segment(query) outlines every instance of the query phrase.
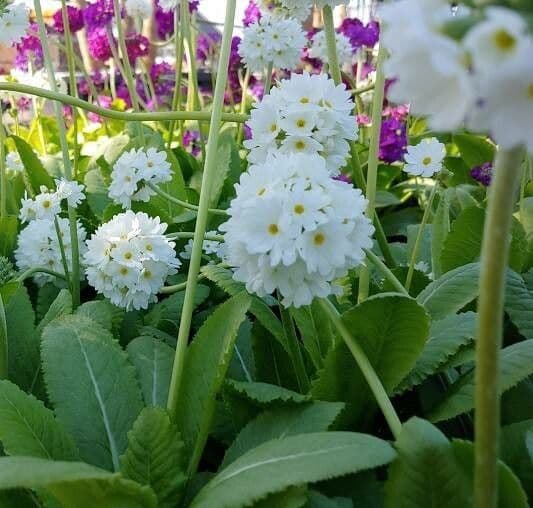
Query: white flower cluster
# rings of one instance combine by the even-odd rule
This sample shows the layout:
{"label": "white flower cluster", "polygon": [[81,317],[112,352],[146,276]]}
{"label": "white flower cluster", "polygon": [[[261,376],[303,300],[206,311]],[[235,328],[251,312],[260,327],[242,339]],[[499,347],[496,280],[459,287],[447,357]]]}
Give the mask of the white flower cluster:
{"label": "white flower cluster", "polygon": [[[319,59],[323,62],[328,62],[328,54],[325,31],[323,30],[313,35],[309,52],[309,56],[313,58]],[[341,65],[347,63],[351,62],[354,52],[349,39],[344,35],[340,33],[336,33],[336,46],[338,58]]]}
{"label": "white flower cluster", "polygon": [[152,11],[152,2],[149,0],[125,0],[125,7],[128,15],[142,19],[150,18]]}
{"label": "white flower cluster", "polygon": [[29,18],[27,9],[23,3],[9,3],[0,13],[0,44],[10,46],[19,42],[26,35],[26,30],[29,26]]}
{"label": "white flower cluster", "polygon": [[349,140],[357,140],[357,125],[355,119],[351,114],[354,104],[344,85],[335,85],[333,80],[324,75],[312,75],[304,73],[292,75],[290,79],[282,80],[253,110],[248,124],[252,131],[252,138],[244,143],[246,147],[251,150],[248,156],[250,163],[261,163],[266,161],[268,154],[279,151],[284,154],[300,153],[305,154],[318,154],[325,159],[327,168],[332,175],[336,175],[345,163],[349,152]]}
{"label": "white flower cluster", "polygon": [[259,0],[258,4],[263,15],[270,16],[280,19],[294,19],[301,22],[307,19],[311,13],[312,3],[307,0]]}
{"label": "white flower cluster", "polygon": [[114,164],[111,174],[112,181],[109,187],[108,194],[111,199],[125,208],[131,208],[131,201],[142,201],[146,202],[156,193],[146,185],[146,183],[157,184],[168,182],[172,180],[172,172],[170,163],[167,160],[167,154],[163,151],[159,151],[155,148],[148,148],[147,150],[135,149],[123,153]]}
{"label": "white flower cluster", "polygon": [[68,205],[72,207],[78,206],[85,198],[83,191],[85,187],[77,182],[62,179],[55,180],[56,186],[56,191],[51,191],[44,186],[41,186],[40,193],[33,198],[23,198],[21,202],[21,208],[19,214],[20,220],[24,223],[43,219],[53,221],[54,217],[61,212],[61,204],[62,200],[66,200]]}
{"label": "white flower cluster", "polygon": [[225,261],[235,269],[234,279],[246,283],[247,290],[262,296],[278,290],[282,296],[284,305],[297,307],[310,304],[314,297],[325,297],[338,291],[334,281],[362,263],[365,257],[363,249],[371,247],[374,228],[364,214],[367,202],[359,190],[346,183],[332,179],[326,168],[325,159],[316,155],[291,154],[287,156],[270,155],[265,163],[253,165],[242,175],[236,187],[237,194],[229,209],[230,219],[218,228],[225,233]]}
{"label": "white flower cluster", "polygon": [[[60,244],[56,230],[54,221],[50,219],[36,219],[23,229],[18,237],[18,246],[14,253],[18,269],[25,270],[38,267],[45,268],[60,273],[64,273]],[[68,269],[71,274],[72,266],[72,251],[69,221],[65,217],[57,219],[62,244]],[[36,273],[32,278],[39,287],[49,282],[58,283],[58,278],[45,273]],[[85,252],[86,231],[78,221],[77,227],[78,243],[81,257]],[[81,280],[84,274],[79,274]]]}
{"label": "white flower cluster", "polygon": [[481,20],[468,30],[460,42],[445,34],[445,25],[462,15],[460,9],[455,16],[447,0],[401,0],[385,5],[381,11],[384,44],[392,52],[386,66],[387,76],[398,78],[390,90],[389,98],[396,102],[410,102],[412,114],[427,116],[430,126],[436,130],[453,130],[465,123],[470,129],[489,133],[501,147],[508,149],[522,144],[533,152],[533,39],[526,19],[516,12],[502,7],[488,7],[482,10]]}
{"label": "white flower cluster", "polygon": [[306,37],[299,23],[292,19],[278,19],[267,17],[246,27],[243,32],[243,37],[238,49],[239,54],[251,72],[263,71],[271,63],[275,69],[292,69],[296,67],[300,60],[302,50],[306,44]]}
{"label": "white flower cluster", "polygon": [[446,147],[435,138],[426,138],[416,145],[411,145],[407,147],[407,152],[404,156],[405,164],[403,168],[404,171],[414,176],[421,176],[427,178],[431,177],[442,170],[442,162],[446,154]]}
{"label": "white flower cluster", "polygon": [[167,277],[175,273],[181,264],[177,257],[174,249],[175,243],[168,240],[164,235],[167,225],[160,222],[159,218],[150,218],[146,213],[129,211],[115,216],[111,221],[100,226],[87,242],[87,251],[84,257],[89,284],[106,297],[115,305],[128,309],[146,309],[151,302],[157,301],[157,293],[162,288]]}
{"label": "white flower cluster", "polygon": [[5,164],[6,174],[9,177],[14,177],[24,172],[24,166],[17,151],[13,151],[6,154]]}

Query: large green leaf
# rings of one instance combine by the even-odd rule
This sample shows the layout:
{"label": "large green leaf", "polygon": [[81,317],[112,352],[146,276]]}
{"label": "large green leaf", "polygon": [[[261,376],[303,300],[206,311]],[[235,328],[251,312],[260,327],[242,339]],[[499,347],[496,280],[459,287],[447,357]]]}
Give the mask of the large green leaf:
{"label": "large green leaf", "polygon": [[209,206],[214,208],[218,204],[226,180],[230,174],[233,174],[233,180],[236,181],[240,172],[240,162],[238,150],[234,140],[234,136],[230,133],[222,133],[219,138],[217,152],[217,158],[215,176],[214,180],[211,182]]}
{"label": "large green leaf", "polygon": [[92,320],[105,329],[111,331],[116,328],[121,319],[123,314],[123,310],[116,307],[107,300],[96,300],[84,303],[76,309],[76,315],[84,316]]}
{"label": "large green leaf", "polygon": [[34,193],[38,194],[42,185],[50,189],[55,188],[54,182],[52,178],[48,173],[30,145],[20,137],[13,135],[10,137],[13,140],[21,160],[24,167],[25,176],[27,179]]}
{"label": "large green leaf", "polygon": [[238,382],[233,380],[229,380],[226,384],[227,389],[237,393],[244,398],[256,404],[263,406],[287,402],[299,404],[309,401],[310,397],[284,388],[276,385],[259,382]]}
{"label": "large green leaf", "polygon": [[31,395],[27,394],[15,385],[3,379],[0,383],[0,439],[2,443],[4,452],[9,455],[23,455],[56,460],[77,460],[79,456],[73,441],[55,418],[51,410],[45,407],[43,403]]}
{"label": "large green leaf", "polygon": [[17,242],[17,238],[18,220],[16,216],[10,215],[0,217],[0,256],[10,257],[12,253],[15,248]]}
{"label": "large green leaf", "polygon": [[420,384],[431,375],[435,374],[439,369],[451,357],[463,346],[470,343],[475,335],[477,314],[472,312],[468,312],[460,314],[452,314],[441,320],[432,322],[430,332],[430,337],[409,376],[402,382],[397,391],[403,391]]}
{"label": "large green leaf", "polygon": [[[500,370],[499,393],[502,393],[511,388],[529,376],[533,374],[533,341],[527,340],[502,349],[500,353]],[[430,420],[436,422],[447,420],[471,410],[474,406],[475,378],[475,372],[472,370],[458,379],[448,390],[447,397],[432,410],[429,415]]]}
{"label": "large green leaf", "polygon": [[191,504],[191,508],[210,508],[214,506],[221,508],[237,508],[248,506],[270,494],[282,491],[291,486],[324,480],[381,466],[390,462],[395,455],[391,446],[384,441],[368,435],[345,432],[328,432],[297,435],[269,441],[251,450],[240,457],[219,473],[200,491]]}
{"label": "large green leaf", "polygon": [[44,328],[52,321],[62,315],[69,314],[72,312],[72,298],[70,292],[64,288],[57,295],[47,309],[45,314],[37,326],[37,332],[40,337]]}
{"label": "large green leaf", "polygon": [[240,326],[244,320],[251,301],[245,292],[231,298],[218,307],[204,323],[196,335],[192,343],[188,348],[184,364],[184,370],[179,397],[181,404],[178,412],[173,417],[177,423],[186,445],[187,452],[192,455],[192,461],[199,460],[199,455],[203,449],[212,423],[215,405],[215,399],[223,383],[233,351],[233,346]]}
{"label": "large green leaf", "polygon": [[162,508],[171,508],[176,506],[180,491],[183,487],[186,479],[184,471],[185,465],[183,454],[183,444],[176,426],[172,423],[166,411],[161,408],[149,407],[142,411],[128,435],[128,447],[125,453],[121,458],[121,471],[124,476],[140,484],[151,486],[158,499],[158,506]]}
{"label": "large green leaf", "polygon": [[505,302],[505,310],[522,335],[528,339],[533,339],[533,293],[527,287],[522,277],[513,271],[508,270],[506,279]]}
{"label": "large green leaf", "polygon": [[444,243],[450,230],[450,211],[451,191],[446,189],[440,193],[440,200],[432,222],[431,247],[431,267],[434,278],[437,279],[442,275],[441,254]]}
{"label": "large green leaf", "polygon": [[72,435],[80,450],[80,455],[85,461],[105,468],[119,470],[119,455],[126,449],[128,432],[143,407],[142,400],[134,369],[127,361],[127,356],[109,332],[87,317],[71,315],[61,317],[48,325],[43,332],[42,354],[45,379],[49,395],[58,418]]}
{"label": "large green leaf", "polygon": [[163,342],[155,338],[145,336],[134,339],[127,347],[127,352],[131,362],[136,368],[142,391],[145,404],[148,406],[158,406],[165,407],[166,405],[175,352],[174,349]]}
{"label": "large green leaf", "polygon": [[467,163],[470,168],[480,165],[487,162],[492,162],[494,159],[496,148],[494,144],[493,144],[484,137],[466,133],[453,134],[453,141],[457,146],[460,152],[462,159]]}
{"label": "large green leaf", "polygon": [[334,422],[344,406],[342,403],[317,402],[294,407],[286,407],[264,412],[246,425],[241,431],[226,452],[221,468],[222,469],[248,451],[268,441],[298,434],[327,431]]}
{"label": "large green leaf", "polygon": [[113,474],[85,463],[53,461],[30,457],[1,457],[0,462],[0,489],[13,489],[17,488],[34,489],[43,489],[54,497],[62,507],[91,508],[98,506],[109,508],[156,508],[157,503],[154,493],[147,487],[143,487],[133,481],[122,478],[120,474]]}

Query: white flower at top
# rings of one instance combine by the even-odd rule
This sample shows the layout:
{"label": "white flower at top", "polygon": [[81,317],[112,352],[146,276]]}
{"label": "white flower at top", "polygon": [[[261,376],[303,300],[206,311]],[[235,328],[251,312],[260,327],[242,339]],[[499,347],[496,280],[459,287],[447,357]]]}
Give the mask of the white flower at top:
{"label": "white flower at top", "polygon": [[[328,54],[325,31],[323,30],[318,32],[313,36],[309,53],[310,57],[319,59],[323,62],[328,62]],[[335,37],[336,39],[336,47],[339,60],[341,65],[345,63],[350,62],[354,54],[353,49],[349,40],[346,36],[340,33],[336,33]]]}
{"label": "white flower at top", "polygon": [[149,0],[126,0],[125,5],[128,15],[142,19],[150,17],[152,12],[152,2]]}
{"label": "white flower at top", "polygon": [[259,0],[258,3],[263,15],[279,18],[283,18],[287,19],[291,18],[301,22],[307,19],[311,13],[312,6],[312,2],[305,0]]}
{"label": "white flower at top", "polygon": [[168,225],[160,222],[159,218],[151,218],[143,212],[135,213],[129,210],[116,216],[110,221],[100,226],[87,242],[87,251],[84,257],[89,284],[106,297],[115,305],[128,309],[146,309],[151,302],[157,301],[157,294],[164,284],[168,276],[176,273],[181,264],[174,249],[175,243],[168,240],[164,235]]}
{"label": "white flower at top", "polygon": [[292,19],[278,19],[267,17],[246,27],[243,32],[243,37],[238,49],[240,55],[251,72],[263,71],[271,63],[275,69],[292,69],[296,67],[300,60],[302,50],[306,43],[306,37],[299,23]]}
{"label": "white flower at top", "polygon": [[54,217],[60,213],[61,209],[61,200],[57,193],[49,191],[45,186],[41,186],[41,192],[33,198],[23,198],[21,201],[21,206],[19,214],[20,220],[24,223],[28,223],[35,220],[49,220],[53,221]]}
{"label": "white flower at top", "polygon": [[443,159],[446,155],[446,150],[445,145],[441,143],[435,138],[426,138],[416,145],[411,145],[407,147],[407,152],[404,156],[405,164],[403,168],[404,171],[414,176],[422,176],[428,178],[441,171]]}
{"label": "white flower at top", "polygon": [[278,290],[282,296],[284,305],[297,307],[310,304],[314,297],[326,297],[339,291],[334,281],[346,275],[349,269],[359,266],[365,258],[364,249],[371,247],[374,228],[364,214],[367,202],[359,190],[344,182],[334,180],[328,173],[324,159],[316,155],[291,154],[285,155],[269,155],[265,163],[252,165],[241,177],[236,187],[237,194],[229,209],[230,219],[218,228],[225,233],[225,261],[234,268],[234,279],[245,283],[248,291],[263,296]]}
{"label": "white flower at top", "polygon": [[6,6],[4,10],[0,14],[0,43],[9,46],[18,43],[26,34],[26,30],[29,26],[29,20],[27,8],[21,3],[11,3]]}
{"label": "white flower at top", "polygon": [[63,178],[59,179],[59,180],[55,179],[56,187],[56,194],[60,200],[66,199],[69,206],[73,207],[77,207],[85,198],[84,192],[85,186],[74,181],[69,181]]}
{"label": "white flower at top", "polygon": [[7,153],[5,163],[6,172],[7,176],[12,177],[16,176],[17,174],[21,174],[24,170],[24,166],[17,151]]}
{"label": "white flower at top", "polygon": [[320,155],[325,159],[327,168],[334,176],[345,163],[349,152],[349,140],[357,140],[357,124],[351,113],[354,105],[350,95],[346,90],[344,85],[335,85],[333,80],[324,75],[312,75],[305,73],[292,75],[290,79],[283,80],[251,111],[251,118],[248,124],[252,131],[252,138],[244,143],[250,151],[248,158],[251,163],[261,163],[266,161],[268,154],[275,152],[286,154],[299,153]]}
{"label": "white flower at top", "polygon": [[168,182],[172,180],[172,172],[170,163],[167,160],[167,153],[153,148],[148,148],[146,151],[133,149],[122,154],[114,164],[111,175],[112,181],[109,187],[108,195],[112,200],[126,208],[131,208],[131,201],[142,201],[146,202],[156,193],[146,185],[146,183],[157,184]]}
{"label": "white flower at top", "polygon": [[[14,253],[17,265],[21,271],[33,268],[45,268],[60,273],[64,273],[60,244],[53,219],[36,219],[23,229],[18,237],[18,246]],[[72,274],[72,253],[69,221],[65,218],[58,218],[57,221],[68,269]],[[57,284],[61,283],[56,277],[43,273],[36,273],[33,277],[34,282],[40,286],[50,282]],[[86,249],[85,244],[86,232],[78,221],[77,230],[80,257],[84,254]],[[79,280],[84,279],[82,273]]]}

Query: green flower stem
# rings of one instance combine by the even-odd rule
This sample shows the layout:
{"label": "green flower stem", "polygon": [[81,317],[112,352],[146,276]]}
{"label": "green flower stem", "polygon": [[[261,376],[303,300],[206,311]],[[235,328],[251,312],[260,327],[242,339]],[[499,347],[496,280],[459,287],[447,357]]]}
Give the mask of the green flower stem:
{"label": "green flower stem", "polygon": [[212,112],[204,171],[203,176],[193,244],[181,317],[174,363],[169,391],[167,406],[171,415],[175,415],[177,408],[185,357],[190,332],[191,322],[194,305],[194,298],[201,261],[203,238],[205,234],[209,210],[209,203],[212,181],[215,175],[216,167],[217,150],[225,91],[228,74],[229,59],[236,4],[236,0],[227,0],[226,10],[222,42],[215,89],[213,99]]}
{"label": "green flower stem", "polygon": [[370,261],[382,274],[393,286],[398,292],[403,294],[409,297],[409,294],[407,290],[396,277],[391,271],[381,260],[377,255],[370,250],[365,249],[365,253]]}
{"label": "green flower stem", "polygon": [[36,267],[28,269],[15,279],[19,282],[22,282],[37,273],[44,273],[55,277],[68,282],[64,274],[42,267]]}
{"label": "green flower stem", "polygon": [[[385,77],[383,71],[383,64],[385,56],[385,48],[380,44],[376,67],[376,77],[372,110],[372,124],[370,134],[370,139],[367,176],[366,185],[366,196],[368,200],[367,215],[373,222],[376,215],[375,209],[376,201],[377,176],[379,160],[379,147],[381,127],[384,95]],[[370,280],[368,269],[364,268],[360,271],[358,300],[361,302],[368,297]]]}
{"label": "green flower stem", "polygon": [[61,257],[65,278],[69,283],[69,290],[72,291],[70,283],[70,277],[64,244],[60,229],[58,220],[57,216],[54,216],[54,225],[59,246],[60,250]]}
{"label": "green flower stem", "polygon": [[[212,113],[208,111],[194,111],[190,112],[182,111],[154,112],[122,112],[100,107],[83,100],[61,93],[18,83],[0,82],[0,91],[7,91],[40,97],[77,107],[97,114],[105,118],[120,120],[128,122],[133,121],[147,122],[152,121],[187,120],[206,121],[210,121]],[[244,123],[249,119],[248,115],[221,112],[221,121],[225,122]]]}
{"label": "green flower stem", "polygon": [[279,307],[282,324],[289,349],[289,353],[294,367],[297,382],[301,393],[307,393],[309,389],[310,383],[308,375],[306,370],[300,344],[296,332],[293,320],[289,310],[287,309],[280,303]]}
{"label": "green flower stem", "polygon": [[323,15],[325,35],[326,39],[328,59],[329,72],[335,83],[338,85],[342,83],[342,76],[336,46],[336,35],[334,26],[333,13],[331,6],[325,6],[322,11]]}
{"label": "green flower stem", "polygon": [[0,293],[0,379],[8,379],[8,347],[7,326],[7,322],[4,304]]}
{"label": "green flower stem", "polygon": [[[80,272],[79,251],[76,213],[75,209],[69,206],[68,209],[68,216],[70,229],[71,241],[72,268],[71,273],[71,291],[73,307],[75,310],[80,302]],[[43,52],[44,60],[50,85],[54,94],[57,93],[57,85],[44,22],[40,0],[35,0],[34,5]],[[68,180],[72,180],[72,172],[65,126],[60,103],[56,101],[54,106],[58,128],[63,160],[65,177]]]}
{"label": "green flower stem", "polygon": [[[174,197],[162,190],[154,184],[147,183],[146,185],[150,188],[160,196],[166,199],[170,202],[191,210],[198,211],[200,207]],[[207,211],[209,213],[215,215],[227,216],[228,214],[226,210],[208,208]]]}
{"label": "green flower stem", "polygon": [[5,217],[7,214],[7,183],[6,164],[5,141],[5,133],[3,121],[3,115],[0,110],[0,217]]}
{"label": "green flower stem", "polygon": [[270,93],[270,91],[272,84],[272,80],[273,64],[274,63],[270,62],[267,67],[265,71],[265,75],[264,94],[266,95]]}
{"label": "green flower stem", "polygon": [[[177,292],[185,290],[187,286],[187,282],[185,282],[178,284],[169,286],[165,286],[158,292],[161,294],[173,294]],[[198,282],[206,278],[206,276],[202,274],[200,274],[197,278],[197,282]]]}
{"label": "green flower stem", "polygon": [[[165,235],[167,239],[171,240],[180,239],[194,239],[194,232],[176,232],[174,233],[170,233]],[[204,240],[211,241],[224,242],[224,235],[208,234],[204,234]]]}
{"label": "green flower stem", "polygon": [[330,319],[333,325],[346,344],[353,356],[367,382],[386,420],[395,439],[397,439],[400,433],[402,425],[400,420],[385,390],[374,369],[363,350],[348,330],[337,310],[331,301],[327,299],[320,299],[320,304]]}
{"label": "green flower stem", "polygon": [[434,185],[430,193],[424,212],[421,223],[420,222],[412,252],[405,284],[405,289],[409,291],[414,273],[414,270],[425,228],[431,214],[433,202],[439,187],[438,181],[435,181]]}
{"label": "green flower stem", "polygon": [[501,151],[496,158],[494,172],[494,181],[490,187],[481,254],[480,285],[478,303],[478,322],[476,348],[475,391],[475,473],[474,487],[476,508],[496,508],[498,501],[498,466],[500,411],[499,382],[499,354],[502,342],[504,293],[505,289],[505,274],[508,262],[512,220],[512,216],[524,153],[520,147],[509,151]]}
{"label": "green flower stem", "polygon": [[[251,76],[251,73],[248,68],[247,68],[243,79],[241,83],[241,88],[242,90],[241,95],[240,114],[244,115],[246,112],[247,100],[248,88]],[[244,124],[238,124],[237,145],[241,145],[243,140],[244,134]]]}
{"label": "green flower stem", "polygon": [[191,17],[188,6],[188,2],[182,2],[185,8],[182,8],[182,26],[185,31],[184,36],[185,47],[187,51],[188,70],[187,105],[188,105],[187,110],[196,110],[200,109],[200,100],[198,86],[196,59],[195,39],[192,28]]}

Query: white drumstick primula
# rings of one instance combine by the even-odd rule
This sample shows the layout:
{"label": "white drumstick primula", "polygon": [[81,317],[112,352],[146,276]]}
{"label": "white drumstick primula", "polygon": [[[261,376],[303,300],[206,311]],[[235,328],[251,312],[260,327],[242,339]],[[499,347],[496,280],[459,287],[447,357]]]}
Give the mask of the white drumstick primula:
{"label": "white drumstick primula", "polygon": [[[313,35],[309,52],[309,56],[320,60],[324,63],[328,63],[328,51],[325,31],[323,30]],[[349,39],[344,35],[340,33],[335,33],[336,44],[336,48],[339,61],[341,65],[351,62],[354,52]]]}
{"label": "white drumstick primula", "polygon": [[420,176],[428,178],[441,171],[443,166],[443,160],[446,155],[446,150],[445,145],[441,143],[435,138],[426,138],[416,145],[411,145],[407,147],[407,152],[404,156],[405,164],[403,168],[404,171],[414,176]]}
{"label": "white drumstick primula", "polygon": [[218,228],[225,233],[225,260],[234,270],[234,279],[245,283],[248,291],[264,296],[278,290],[283,298],[283,305],[297,307],[310,304],[314,297],[325,297],[340,291],[334,280],[346,275],[347,271],[362,264],[365,257],[364,250],[371,247],[374,228],[365,215],[367,202],[359,190],[344,182],[334,180],[327,171],[324,158],[317,155],[291,154],[285,155],[270,154],[264,163],[251,165],[236,186],[236,196],[229,209],[230,219]]}

